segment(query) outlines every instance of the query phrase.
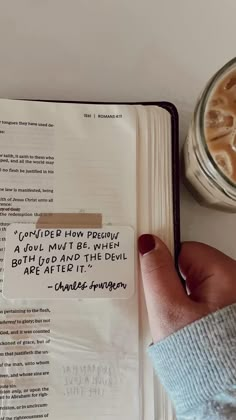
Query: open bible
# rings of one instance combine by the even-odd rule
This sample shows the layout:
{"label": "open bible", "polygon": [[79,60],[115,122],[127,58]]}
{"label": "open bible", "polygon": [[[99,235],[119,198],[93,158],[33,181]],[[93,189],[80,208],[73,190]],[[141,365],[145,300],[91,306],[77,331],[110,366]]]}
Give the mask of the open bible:
{"label": "open bible", "polygon": [[[156,233],[164,240],[174,255],[177,250],[179,238],[178,187],[178,117],[174,106],[168,103],[146,104],[101,104],[67,103],[9,100],[1,99],[0,104],[0,246],[1,282],[5,282],[4,275],[4,263],[6,231],[10,224],[16,223],[37,225],[41,216],[47,214],[66,214],[69,219],[81,215],[100,215],[103,229],[117,229],[125,226],[133,230],[135,240],[141,233]],[[95,299],[86,298],[50,299],[19,297],[21,291],[17,276],[12,278],[13,284],[11,299],[1,294],[0,303],[0,419],[35,419],[48,418],[52,420],[163,420],[172,418],[172,409],[161,386],[154,377],[151,365],[146,355],[146,347],[151,343],[143,295],[136,249],[134,244],[135,264],[135,278],[133,292],[125,297],[110,298],[101,294]],[[120,279],[128,284],[131,279]],[[62,224],[56,227],[64,229]]]}

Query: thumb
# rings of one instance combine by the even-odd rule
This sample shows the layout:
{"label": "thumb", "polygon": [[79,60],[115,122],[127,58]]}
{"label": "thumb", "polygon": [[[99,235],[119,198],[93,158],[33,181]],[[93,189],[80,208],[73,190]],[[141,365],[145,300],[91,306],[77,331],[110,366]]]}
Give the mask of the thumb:
{"label": "thumb", "polygon": [[185,278],[188,289],[192,300],[198,302],[205,302],[212,310],[229,305],[236,302],[236,284],[235,280],[236,274],[236,262],[232,259],[221,252],[207,245],[196,242],[186,242],[182,244],[179,260],[179,265],[181,272]]}
{"label": "thumb", "polygon": [[158,238],[152,235],[146,234],[139,237],[138,246],[140,257],[141,272],[143,281],[144,291],[148,313],[151,331],[154,342],[161,340],[186,324],[184,317],[184,309],[188,304],[188,298],[186,294],[175,269],[172,257],[166,245]]}

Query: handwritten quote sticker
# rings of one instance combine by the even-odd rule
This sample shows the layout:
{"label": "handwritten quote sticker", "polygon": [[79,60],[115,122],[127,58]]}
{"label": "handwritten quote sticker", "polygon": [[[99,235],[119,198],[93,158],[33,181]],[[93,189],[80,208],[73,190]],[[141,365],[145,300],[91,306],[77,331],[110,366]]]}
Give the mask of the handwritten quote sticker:
{"label": "handwritten quote sticker", "polygon": [[4,262],[4,271],[3,294],[7,299],[50,298],[129,298],[134,292],[135,260],[134,231],[129,227],[124,226],[114,227],[107,227],[100,229],[36,229],[34,224],[10,224],[7,229],[6,246]]}

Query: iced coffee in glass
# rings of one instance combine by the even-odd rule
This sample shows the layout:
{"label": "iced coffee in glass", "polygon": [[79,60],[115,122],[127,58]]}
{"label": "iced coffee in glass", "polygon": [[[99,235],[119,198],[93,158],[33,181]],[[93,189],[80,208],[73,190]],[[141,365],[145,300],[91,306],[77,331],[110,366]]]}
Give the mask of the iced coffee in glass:
{"label": "iced coffee in glass", "polygon": [[194,114],[192,122],[184,148],[185,177],[187,184],[198,199],[203,204],[227,211],[236,212],[236,59],[233,59],[217,72],[209,82],[198,101]]}

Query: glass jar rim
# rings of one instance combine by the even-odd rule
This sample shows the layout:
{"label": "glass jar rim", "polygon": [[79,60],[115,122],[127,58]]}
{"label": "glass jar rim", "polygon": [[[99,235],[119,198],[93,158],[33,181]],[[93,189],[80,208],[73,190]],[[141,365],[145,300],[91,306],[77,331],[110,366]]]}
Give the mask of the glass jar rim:
{"label": "glass jar rim", "polygon": [[198,136],[206,154],[208,159],[217,173],[221,176],[223,181],[227,183],[227,185],[236,189],[236,183],[232,182],[223,172],[216,163],[211,154],[208,148],[205,136],[204,125],[204,120],[206,108],[210,97],[216,85],[224,76],[235,68],[236,70],[236,57],[228,62],[219,70],[215,73],[206,86],[198,102],[198,107],[197,105],[194,115],[195,125],[196,129],[198,127],[199,131]]}

